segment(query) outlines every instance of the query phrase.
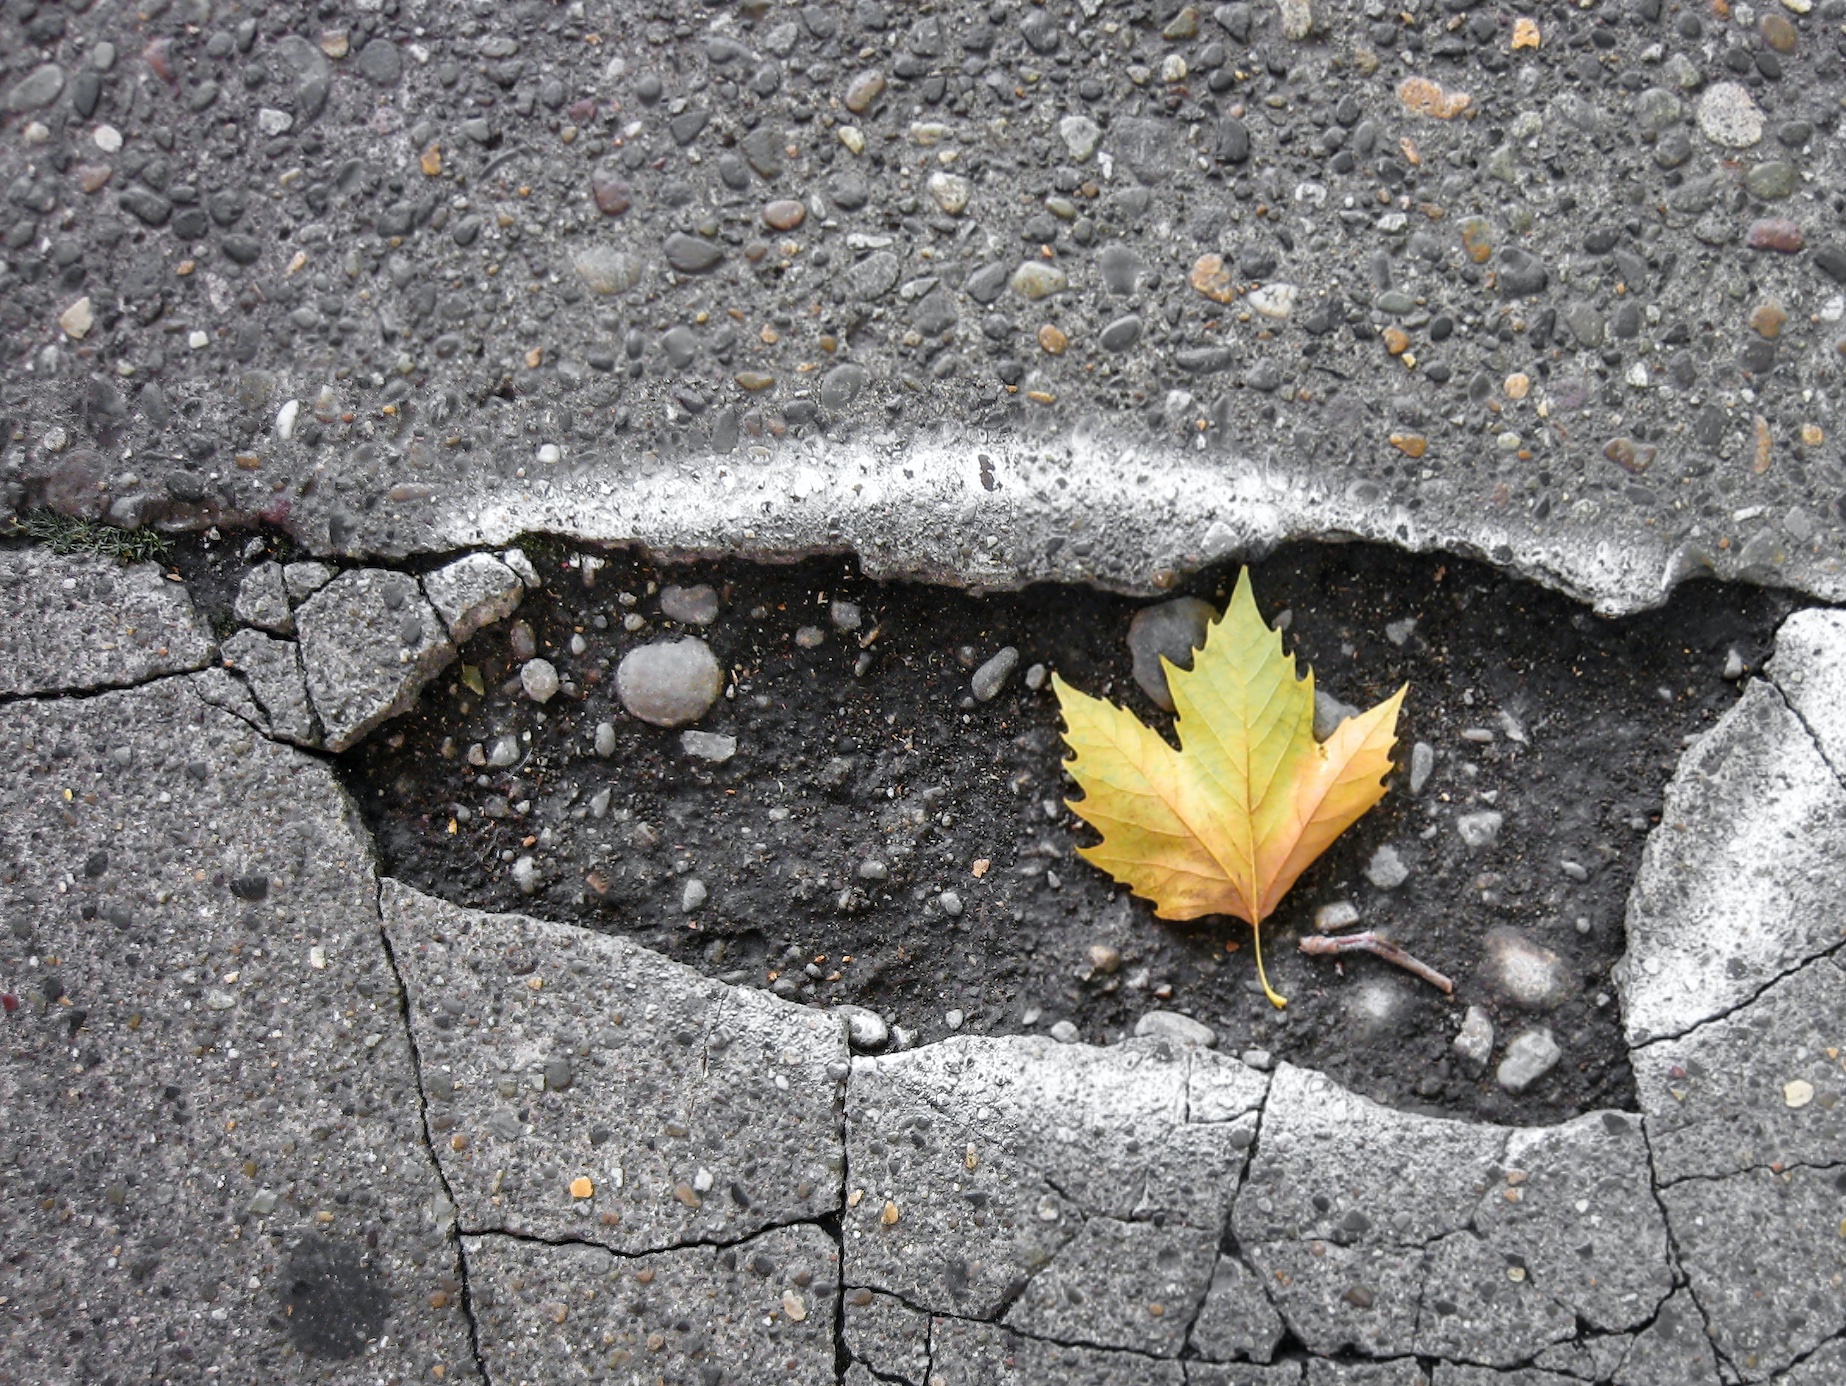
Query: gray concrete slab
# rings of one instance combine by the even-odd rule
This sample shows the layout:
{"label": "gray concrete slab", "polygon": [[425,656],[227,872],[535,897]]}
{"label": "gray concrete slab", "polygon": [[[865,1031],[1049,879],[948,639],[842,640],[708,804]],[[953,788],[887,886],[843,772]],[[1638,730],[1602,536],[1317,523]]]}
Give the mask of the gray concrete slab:
{"label": "gray concrete slab", "polygon": [[210,633],[199,618],[184,584],[167,581],[160,566],[150,563],[123,564],[102,556],[59,556],[37,546],[0,550],[0,692],[0,696],[74,692],[128,686],[159,675],[205,667],[211,652]]}
{"label": "gray concrete slab", "polygon": [[932,1322],[930,1383],[934,1386],[1028,1386],[1054,1382],[1077,1386],[1183,1386],[1187,1378],[1182,1364],[1128,1352],[1048,1342],[1025,1337],[998,1326],[938,1315]]}
{"label": "gray concrete slab", "polygon": [[1835,1165],[1821,1168],[1798,1166],[1782,1172],[1760,1169],[1716,1179],[1692,1178],[1663,1189],[1661,1196],[1694,1297],[1707,1319],[1714,1347],[1745,1381],[1765,1381],[1846,1329],[1846,1300],[1837,1291],[1846,1281],[1846,1236],[1842,1236],[1840,1169]]}
{"label": "gray concrete slab", "polygon": [[1846,926],[1834,906],[1846,884],[1846,856],[1837,847],[1846,837],[1846,792],[1805,728],[1774,688],[1757,680],[1717,725],[1687,750],[1666,792],[1660,825],[1649,837],[1627,912],[1628,953],[1614,972],[1631,1045],[1681,1034],[1744,1004],[1782,976],[1846,940]]}
{"label": "gray concrete slab", "polygon": [[225,638],[221,648],[222,660],[245,684],[262,715],[262,726],[271,737],[306,747],[319,747],[320,740],[297,644],[246,627]]}
{"label": "gray concrete slab", "polygon": [[700,1245],[636,1256],[618,1257],[603,1247],[578,1243],[555,1245],[502,1234],[469,1235],[462,1239],[485,1379],[498,1386],[576,1382],[786,1382],[793,1386],[835,1383],[835,1332],[838,1298],[838,1247],[833,1238],[811,1224],[770,1229],[731,1246]]}
{"label": "gray concrete slab", "polygon": [[[1140,1040],[1104,1050],[1034,1038],[967,1038],[890,1056],[854,1059],[847,1101],[848,1198],[843,1223],[847,1283],[897,1295],[917,1308],[1038,1327],[1061,1339],[1110,1347],[1142,1333],[1175,1352],[1210,1282],[1216,1248],[1255,1129],[1255,1115],[1188,1125],[1188,1091],[1195,1066],[1248,1092],[1261,1092],[1262,1076],[1218,1056]],[[1091,1252],[1133,1245],[1134,1255],[1110,1260],[1110,1292],[1089,1297],[1081,1310],[1068,1293],[1072,1278],[1101,1273]]]}
{"label": "gray concrete slab", "polygon": [[845,1290],[842,1306],[842,1344],[853,1360],[877,1379],[902,1381],[907,1386],[926,1386],[930,1359],[930,1315],[913,1309],[891,1296],[860,1288]]}
{"label": "gray concrete slab", "polygon": [[1304,1378],[1304,1365],[1298,1362],[1289,1362],[1266,1365],[1247,1363],[1228,1363],[1220,1364],[1187,1361],[1185,1367],[1187,1386],[1300,1386]]}
{"label": "gray concrete slab", "polygon": [[1846,777],[1846,612],[1813,608],[1793,613],[1778,630],[1775,653],[1765,671],[1814,738],[1837,776]]}
{"label": "gray concrete slab", "polygon": [[526,590],[523,581],[505,563],[489,554],[470,553],[423,576],[422,589],[446,624],[451,640],[459,647],[479,630],[506,617],[516,610]]}
{"label": "gray concrete slab", "polygon": [[1778,1386],[1827,1386],[1846,1378],[1846,1342],[1835,1341],[1822,1346],[1799,1363],[1773,1378]]}
{"label": "gray concrete slab", "polygon": [[629,1255],[701,1242],[729,1244],[778,1224],[813,1220],[841,1208],[843,1168],[839,1107],[848,1059],[842,1021],[822,1011],[791,1005],[761,991],[728,987],[621,938],[515,916],[464,910],[389,880],[382,889],[383,921],[405,983],[439,1159],[468,1232],[495,1230],[550,1239],[572,1238]]}
{"label": "gray concrete slab", "polygon": [[341,573],[300,604],[295,615],[306,682],[329,750],[339,752],[356,744],[383,722],[409,709],[426,682],[455,658],[455,648],[440,617],[425,599],[414,576],[384,569],[351,569]]}
{"label": "gray concrete slab", "polygon": [[1638,1094],[1646,1118],[1655,1171],[1663,1184],[1694,1177],[1718,1177],[1758,1168],[1835,1162],[1846,1147],[1846,1114],[1840,1107],[1846,1084],[1846,972],[1834,958],[1821,958],[1776,983],[1743,1008],[1677,1038],[1639,1047],[1632,1055]]}
{"label": "gray concrete slab", "polygon": [[1703,1316],[1689,1290],[1681,1287],[1661,1307],[1652,1323],[1640,1332],[1620,1353],[1610,1373],[1607,1355],[1593,1352],[1594,1380],[1606,1375],[1618,1386],[1714,1386],[1722,1380]]}
{"label": "gray concrete slab", "polygon": [[421,1108],[397,984],[380,936],[370,845],[328,769],[201,700],[184,677],[88,698],[22,701],[0,709],[0,987],[8,1000],[0,1032],[0,1236],[8,1250],[0,1275],[0,1371],[20,1382],[97,1382],[120,1379],[317,1381],[475,1379],[451,1206],[423,1140]]}

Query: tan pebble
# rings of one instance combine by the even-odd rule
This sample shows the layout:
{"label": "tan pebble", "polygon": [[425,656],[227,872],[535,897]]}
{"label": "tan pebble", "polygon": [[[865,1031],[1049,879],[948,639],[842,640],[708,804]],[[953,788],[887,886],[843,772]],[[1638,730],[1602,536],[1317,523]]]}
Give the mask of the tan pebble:
{"label": "tan pebble", "polygon": [[113,171],[111,166],[91,164],[79,165],[76,171],[79,186],[85,194],[92,194],[98,191],[110,181]]}
{"label": "tan pebble", "polygon": [[1109,945],[1099,943],[1091,945],[1087,951],[1087,958],[1093,971],[1106,975],[1112,974],[1120,968],[1122,959],[1119,950]]}
{"label": "tan pebble", "polygon": [[1397,89],[1398,98],[1410,112],[1440,119],[1451,119],[1465,111],[1472,103],[1472,97],[1464,91],[1446,90],[1438,84],[1426,78],[1413,76],[1402,80]]}
{"label": "tan pebble", "polygon": [[969,1171],[973,1171],[979,1166],[979,1157],[974,1145],[970,1144],[966,1147],[964,1158],[964,1168]]}
{"label": "tan pebble", "polygon": [[690,1208],[696,1209],[702,1207],[702,1199],[698,1192],[685,1182],[681,1182],[674,1187],[674,1197],[684,1205]]}
{"label": "tan pebble", "polygon": [[88,334],[94,324],[94,319],[91,301],[86,295],[72,303],[59,315],[58,322],[63,331],[72,339],[80,340]]}
{"label": "tan pebble", "polygon": [[850,1208],[856,1208],[863,1200],[865,1191],[861,1188],[855,1188],[848,1194],[847,1203]]}
{"label": "tan pebble", "polygon": [[1765,474],[1770,468],[1773,439],[1769,423],[1763,415],[1756,415],[1753,421],[1753,449],[1752,472],[1757,475]]}
{"label": "tan pebble", "polygon": [[427,176],[432,177],[439,176],[442,170],[442,152],[439,144],[430,144],[421,155],[419,161],[422,172]]}
{"label": "tan pebble", "polygon": [[1787,313],[1777,302],[1771,301],[1758,305],[1749,316],[1749,326],[1761,336],[1767,339],[1776,339],[1787,321]]}
{"label": "tan pebble", "polygon": [[1472,263],[1483,264],[1490,258],[1493,248],[1491,224],[1482,218],[1472,217],[1464,220],[1459,226],[1463,248]]}
{"label": "tan pebble", "polygon": [[807,1307],[800,1297],[791,1289],[784,1291],[781,1297],[781,1307],[788,1320],[798,1323],[804,1322],[808,1314]]}
{"label": "tan pebble", "polygon": [[1784,1085],[1783,1093],[1786,1106],[1791,1109],[1800,1109],[1810,1104],[1815,1097],[1815,1089],[1811,1083],[1803,1079],[1795,1079]]}
{"label": "tan pebble", "polygon": [[901,1215],[897,1205],[891,1201],[887,1201],[884,1205],[879,1219],[883,1225],[888,1227],[896,1225],[900,1219]]}
{"label": "tan pebble", "polygon": [[736,374],[735,382],[743,389],[749,392],[759,392],[771,388],[775,383],[774,375],[766,372],[747,370]]}
{"label": "tan pebble", "polygon": [[1794,52],[1798,43],[1798,33],[1792,22],[1782,15],[1770,14],[1764,17],[1760,26],[1763,37],[1768,46],[1777,52],[1786,55]]}
{"label": "tan pebble", "polygon": [[656,1273],[650,1268],[635,1273],[635,1279],[637,1283],[646,1284],[652,1283]]}
{"label": "tan pebble", "polygon": [[1214,253],[1207,253],[1196,260],[1189,273],[1189,282],[1194,290],[1211,300],[1222,304],[1231,302],[1235,296],[1235,290],[1229,273],[1225,268],[1222,257]]}
{"label": "tan pebble", "polygon": [[343,59],[350,51],[350,38],[344,31],[324,31],[319,38],[319,46],[326,56],[335,60]]}
{"label": "tan pebble", "polygon": [[569,1187],[569,1192],[574,1199],[582,1200],[591,1198],[594,1193],[594,1184],[588,1177],[580,1176],[573,1181]]}
{"label": "tan pebble", "polygon": [[649,1335],[645,1342],[649,1351],[657,1353],[663,1350],[666,1344],[664,1336],[656,1332]]}
{"label": "tan pebble", "polygon": [[1412,433],[1391,433],[1388,440],[1390,444],[1404,454],[1414,459],[1424,457],[1428,447],[1427,437]]}
{"label": "tan pebble", "polygon": [[428,1295],[428,1303],[432,1309],[441,1309],[448,1305],[450,1299],[446,1291],[438,1290]]}
{"label": "tan pebble", "polygon": [[1045,352],[1055,356],[1063,354],[1068,344],[1068,337],[1063,331],[1051,324],[1044,324],[1039,327],[1036,334],[1038,343]]}
{"label": "tan pebble", "polygon": [[1514,373],[1506,377],[1503,386],[1503,391],[1510,400],[1524,400],[1528,395],[1530,388],[1530,378],[1523,373]]}
{"label": "tan pebble", "polygon": [[886,90],[886,80],[881,72],[871,69],[859,73],[848,85],[844,98],[845,106],[855,114],[864,114]]}
{"label": "tan pebble", "polygon": [[568,1309],[566,1305],[560,1302],[555,1302],[547,1307],[546,1316],[556,1324],[563,1324],[568,1316]]}
{"label": "tan pebble", "polygon": [[1800,433],[1801,441],[1809,447],[1818,446],[1824,441],[1825,435],[1821,427],[1812,423],[1806,423],[1801,426]]}
{"label": "tan pebble", "polygon": [[1025,392],[1025,397],[1031,402],[1042,405],[1049,405],[1056,402],[1056,395],[1052,392],[1041,390],[1030,390]]}
{"label": "tan pebble", "polygon": [[1407,333],[1394,325],[1384,329],[1382,336],[1388,353],[1393,356],[1401,356],[1409,349],[1410,339]]}
{"label": "tan pebble", "polygon": [[795,199],[779,199],[766,204],[762,214],[765,224],[776,230],[788,231],[799,227],[805,219],[806,209],[803,203]]}
{"label": "tan pebble", "polygon": [[1535,49],[1541,46],[1541,31],[1536,21],[1528,17],[1520,17],[1515,20],[1511,45],[1512,50]]}
{"label": "tan pebble", "polygon": [[452,1136],[449,1143],[452,1150],[458,1152],[465,1151],[468,1147],[469,1143],[468,1139],[465,1135],[457,1134]]}
{"label": "tan pebble", "polygon": [[1165,1306],[1159,1303],[1152,1303],[1148,1305],[1148,1311],[1151,1316],[1157,1318],[1163,1317],[1165,1313]]}

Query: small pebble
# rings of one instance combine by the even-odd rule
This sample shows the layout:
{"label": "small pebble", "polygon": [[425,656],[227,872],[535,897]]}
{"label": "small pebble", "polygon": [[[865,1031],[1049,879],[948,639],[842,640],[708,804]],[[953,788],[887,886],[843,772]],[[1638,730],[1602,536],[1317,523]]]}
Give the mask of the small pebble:
{"label": "small pebble", "polygon": [[1427,784],[1435,766],[1435,754],[1433,748],[1426,743],[1419,741],[1413,745],[1411,754],[1409,788],[1411,795],[1419,795]]}
{"label": "small pebble", "polygon": [[1364,870],[1367,879],[1376,887],[1383,890],[1390,890],[1402,885],[1411,872],[1395,848],[1386,844],[1375,851]]}
{"label": "small pebble", "polygon": [[689,756],[715,763],[723,763],[735,756],[737,744],[734,736],[694,730],[688,730],[681,733],[680,742],[683,751]]}
{"label": "small pebble", "polygon": [[659,641],[630,650],[619,663],[616,678],[617,693],[626,711],[639,719],[661,727],[679,727],[697,721],[708,712],[723,690],[723,670],[705,642],[693,636],[677,640]]}
{"label": "small pebble", "polygon": [[1482,984],[1492,995],[1518,1008],[1534,1011],[1553,1010],[1569,998],[1574,989],[1573,977],[1560,957],[1517,930],[1501,927],[1488,933],[1480,975]]}
{"label": "small pebble", "polygon": [[609,721],[602,721],[596,726],[594,734],[594,752],[599,758],[608,759],[614,755],[617,745],[614,724]]}
{"label": "small pebble", "polygon": [[1183,597],[1140,609],[1131,620],[1127,636],[1135,682],[1156,705],[1169,712],[1175,709],[1163,660],[1187,671],[1192,667],[1194,651],[1204,645],[1210,624],[1218,615],[1216,608],[1199,598]]}
{"label": "small pebble", "polygon": [[1078,1027],[1071,1020],[1066,1019],[1055,1022],[1049,1029],[1050,1038],[1061,1044],[1072,1044],[1078,1042],[1080,1035]]}
{"label": "small pebble", "polygon": [[1316,910],[1314,918],[1316,931],[1323,933],[1333,933],[1354,927],[1362,921],[1359,910],[1349,901],[1336,901],[1321,906]]}
{"label": "small pebble", "polygon": [[836,1008],[836,1013],[844,1017],[847,1023],[849,1043],[854,1050],[861,1052],[877,1052],[885,1048],[890,1039],[890,1030],[885,1020],[875,1011],[854,1005],[843,1005]]}
{"label": "small pebble", "polygon": [[1475,850],[1493,845],[1497,840],[1504,821],[1502,813],[1492,810],[1482,811],[1462,815],[1456,819],[1456,831],[1466,846]]}
{"label": "small pebble", "polygon": [[1154,1010],[1143,1014],[1136,1023],[1134,1033],[1136,1037],[1164,1040],[1182,1047],[1215,1048],[1218,1037],[1212,1028],[1193,1018],[1174,1011]]}
{"label": "small pebble", "polygon": [[991,702],[1002,690],[1019,663],[1020,658],[1019,651],[1014,646],[1005,646],[977,668],[972,677],[971,686],[974,697],[981,702]]}
{"label": "small pebble", "polygon": [[1491,1055],[1494,1038],[1494,1028],[1488,1014],[1479,1006],[1471,1005],[1467,1010],[1462,1027],[1452,1043],[1452,1048],[1471,1076],[1478,1077],[1484,1070]]}
{"label": "small pebble", "polygon": [[706,626],[715,620],[719,612],[719,603],[716,591],[708,584],[685,587],[676,584],[664,587],[659,594],[660,611],[665,618],[684,624]]}
{"label": "small pebble", "polygon": [[536,703],[545,704],[559,691],[560,679],[555,666],[548,660],[541,658],[532,658],[522,665],[520,676],[521,684],[527,696]]}
{"label": "small pebble", "polygon": [[695,876],[687,879],[682,886],[680,897],[680,908],[682,913],[691,914],[703,906],[709,898],[707,887],[701,879]]}
{"label": "small pebble", "polygon": [[830,603],[829,610],[830,621],[836,631],[847,633],[859,631],[863,623],[862,608],[858,604],[848,601],[836,599]]}
{"label": "small pebble", "polygon": [[1522,1032],[1510,1042],[1496,1073],[1496,1080],[1501,1088],[1516,1095],[1526,1091],[1554,1068],[1561,1058],[1561,1051],[1549,1029],[1538,1028]]}

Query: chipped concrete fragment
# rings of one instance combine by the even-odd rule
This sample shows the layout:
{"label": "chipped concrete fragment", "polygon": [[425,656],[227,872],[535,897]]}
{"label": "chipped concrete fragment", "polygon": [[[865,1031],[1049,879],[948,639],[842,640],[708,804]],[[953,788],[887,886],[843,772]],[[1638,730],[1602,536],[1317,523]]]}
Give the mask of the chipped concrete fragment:
{"label": "chipped concrete fragment", "polygon": [[489,554],[468,554],[423,577],[423,590],[446,625],[451,639],[459,646],[484,627],[504,619],[517,609],[525,593],[525,582],[507,565]]}
{"label": "chipped concrete fragment", "polygon": [[324,730],[327,749],[337,752],[356,744],[383,722],[408,710],[427,681],[455,658],[455,649],[439,616],[424,598],[414,576],[382,569],[352,569],[339,574],[296,608],[300,650],[310,693]]}

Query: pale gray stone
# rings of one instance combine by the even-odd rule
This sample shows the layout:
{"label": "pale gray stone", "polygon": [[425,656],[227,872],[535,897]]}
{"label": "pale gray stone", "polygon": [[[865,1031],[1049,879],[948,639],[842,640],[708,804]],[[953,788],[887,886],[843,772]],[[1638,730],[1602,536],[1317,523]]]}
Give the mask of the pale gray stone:
{"label": "pale gray stone", "polygon": [[1494,997],[1527,1011],[1550,1011],[1562,1004],[1575,992],[1574,979],[1561,958],[1520,931],[1507,927],[1498,927],[1488,932],[1479,980]]}
{"label": "pale gray stone", "polygon": [[531,701],[543,705],[558,693],[561,681],[557,670],[550,660],[542,658],[531,658],[521,666],[520,679],[522,690]]}
{"label": "pale gray stone", "polygon": [[1331,737],[1342,722],[1359,715],[1360,709],[1336,697],[1322,688],[1316,687],[1314,697],[1313,733],[1315,740],[1324,741]]}
{"label": "pale gray stone", "polygon": [[618,695],[629,714],[658,726],[672,728],[694,723],[707,713],[723,689],[723,672],[706,642],[693,636],[680,639],[659,641],[630,650],[618,665],[616,681]]}
{"label": "pale gray stone", "polygon": [[1429,1379],[1414,1358],[1399,1358],[1389,1361],[1373,1363],[1328,1361],[1323,1359],[1310,1359],[1307,1365],[1306,1386],[1430,1386]]}
{"label": "pale gray stone", "polygon": [[379,725],[411,708],[426,682],[455,658],[455,649],[439,616],[424,597],[413,576],[384,569],[353,569],[342,573],[302,603],[296,610],[301,655],[310,694],[320,719],[327,749],[337,752],[355,745]]}
{"label": "pale gray stone", "polygon": [[1491,1055],[1494,1040],[1494,1027],[1486,1011],[1475,1005],[1469,1005],[1462,1026],[1451,1046],[1472,1076],[1477,1076],[1483,1071]]}
{"label": "pale gray stone", "polygon": [[1127,639],[1135,681],[1152,702],[1170,713],[1175,709],[1162,659],[1184,669],[1191,669],[1194,652],[1204,644],[1210,624],[1219,616],[1215,607],[1200,599],[1187,596],[1140,609],[1130,621]]}
{"label": "pale gray stone", "polygon": [[[396,981],[380,938],[371,849],[330,767],[201,702],[189,677],[88,698],[21,701],[0,708],[0,918],[7,922],[8,990],[20,994],[0,1057],[7,1256],[5,1293],[33,1310],[10,1317],[0,1355],[23,1381],[93,1383],[156,1371],[230,1383],[279,1375],[321,1382],[381,1379],[479,1381],[457,1297],[432,1305],[432,1292],[459,1281],[452,1212],[428,1152]],[[52,746],[68,748],[53,776],[37,772]],[[127,766],[109,751],[133,746]],[[39,955],[29,971],[9,960]]]}
{"label": "pale gray stone", "polygon": [[1409,790],[1413,796],[1421,794],[1435,768],[1435,750],[1425,742],[1419,741],[1413,744],[1410,761]]}
{"label": "pale gray stone", "polygon": [[280,564],[273,561],[266,561],[252,568],[241,581],[233,606],[233,616],[242,624],[255,627],[276,635],[292,636],[296,631]]}
{"label": "pale gray stone", "polygon": [[833,1009],[847,1021],[849,1043],[855,1051],[866,1053],[878,1052],[886,1046],[890,1037],[889,1027],[883,1017],[873,1010],[855,1005],[841,1005]]}
{"label": "pale gray stone", "polygon": [[131,685],[166,674],[204,668],[210,659],[211,639],[183,584],[165,581],[157,564],[143,563],[127,566],[91,555],[59,556],[37,546],[0,551],[0,660],[0,696],[82,691]]}
{"label": "pale gray stone", "polygon": [[1189,1016],[1174,1011],[1157,1010],[1144,1013],[1136,1022],[1134,1033],[1137,1038],[1166,1040],[1177,1045],[1210,1049],[1216,1047],[1217,1035],[1211,1027]]}
{"label": "pale gray stone", "polygon": [[1004,646],[975,670],[971,680],[971,690],[976,700],[984,703],[991,701],[1003,690],[1020,661],[1019,651],[1014,646]]}
{"label": "pale gray stone", "polygon": [[1185,1364],[1187,1386],[1302,1386],[1304,1366],[1301,1362],[1289,1361],[1266,1365],[1244,1362],[1218,1363],[1188,1360]]}
{"label": "pale gray stone", "polygon": [[1503,814],[1494,810],[1484,810],[1461,815],[1456,820],[1456,829],[1464,844],[1473,851],[1493,845],[1497,840],[1504,821]]}
{"label": "pale gray stone", "polygon": [[[381,893],[386,929],[405,982],[440,1159],[467,1228],[590,1241],[628,1255],[699,1241],[732,1241],[777,1223],[821,1216],[841,1206],[841,1146],[834,1110],[848,1053],[842,1020],[750,988],[730,988],[616,936],[521,917],[464,910],[387,880]],[[538,1091],[530,1079],[561,1059],[568,1065],[568,1091]],[[581,1176],[594,1185],[590,1199],[573,1198],[569,1185]],[[478,1019],[478,1025],[453,1025],[455,1015]]]}
{"label": "pale gray stone", "polygon": [[719,612],[717,591],[708,583],[687,587],[675,584],[664,587],[659,594],[660,611],[667,619],[686,624],[706,626],[716,620]]}
{"label": "pale gray stone", "polygon": [[423,590],[447,627],[451,640],[460,646],[481,629],[507,618],[519,607],[526,586],[508,565],[488,554],[474,552],[423,576]]}
{"label": "pale gray stone", "polygon": [[1628,953],[1614,971],[1630,1044],[1679,1035],[1738,1006],[1802,963],[1839,945],[1842,937],[1837,905],[1846,891],[1846,793],[1800,721],[1771,686],[1753,681],[1735,706],[1686,752],[1666,792],[1661,821],[1648,840],[1627,909]]}
{"label": "pale gray stone", "polygon": [[1496,1073],[1496,1081],[1501,1088],[1513,1094],[1523,1093],[1552,1070],[1561,1058],[1561,1050],[1548,1027],[1537,1027],[1520,1032],[1509,1042]]}
{"label": "pale gray stone", "polygon": [[680,734],[681,749],[691,757],[719,764],[729,761],[736,754],[737,742],[734,736],[688,729]]}
{"label": "pale gray stone", "polygon": [[238,631],[224,642],[221,650],[225,664],[242,678],[262,713],[268,734],[309,748],[320,745],[297,644],[248,629]]}
{"label": "pale gray stone", "polygon": [[838,1247],[820,1227],[804,1224],[772,1228],[733,1246],[698,1245],[621,1258],[593,1245],[548,1245],[499,1234],[465,1235],[461,1243],[469,1274],[468,1290],[482,1354],[497,1382],[630,1381],[834,1383],[838,1271]]}
{"label": "pale gray stone", "polygon": [[1364,869],[1365,876],[1374,886],[1382,890],[1390,890],[1402,885],[1409,878],[1410,870],[1395,847],[1388,844],[1377,847]]}

